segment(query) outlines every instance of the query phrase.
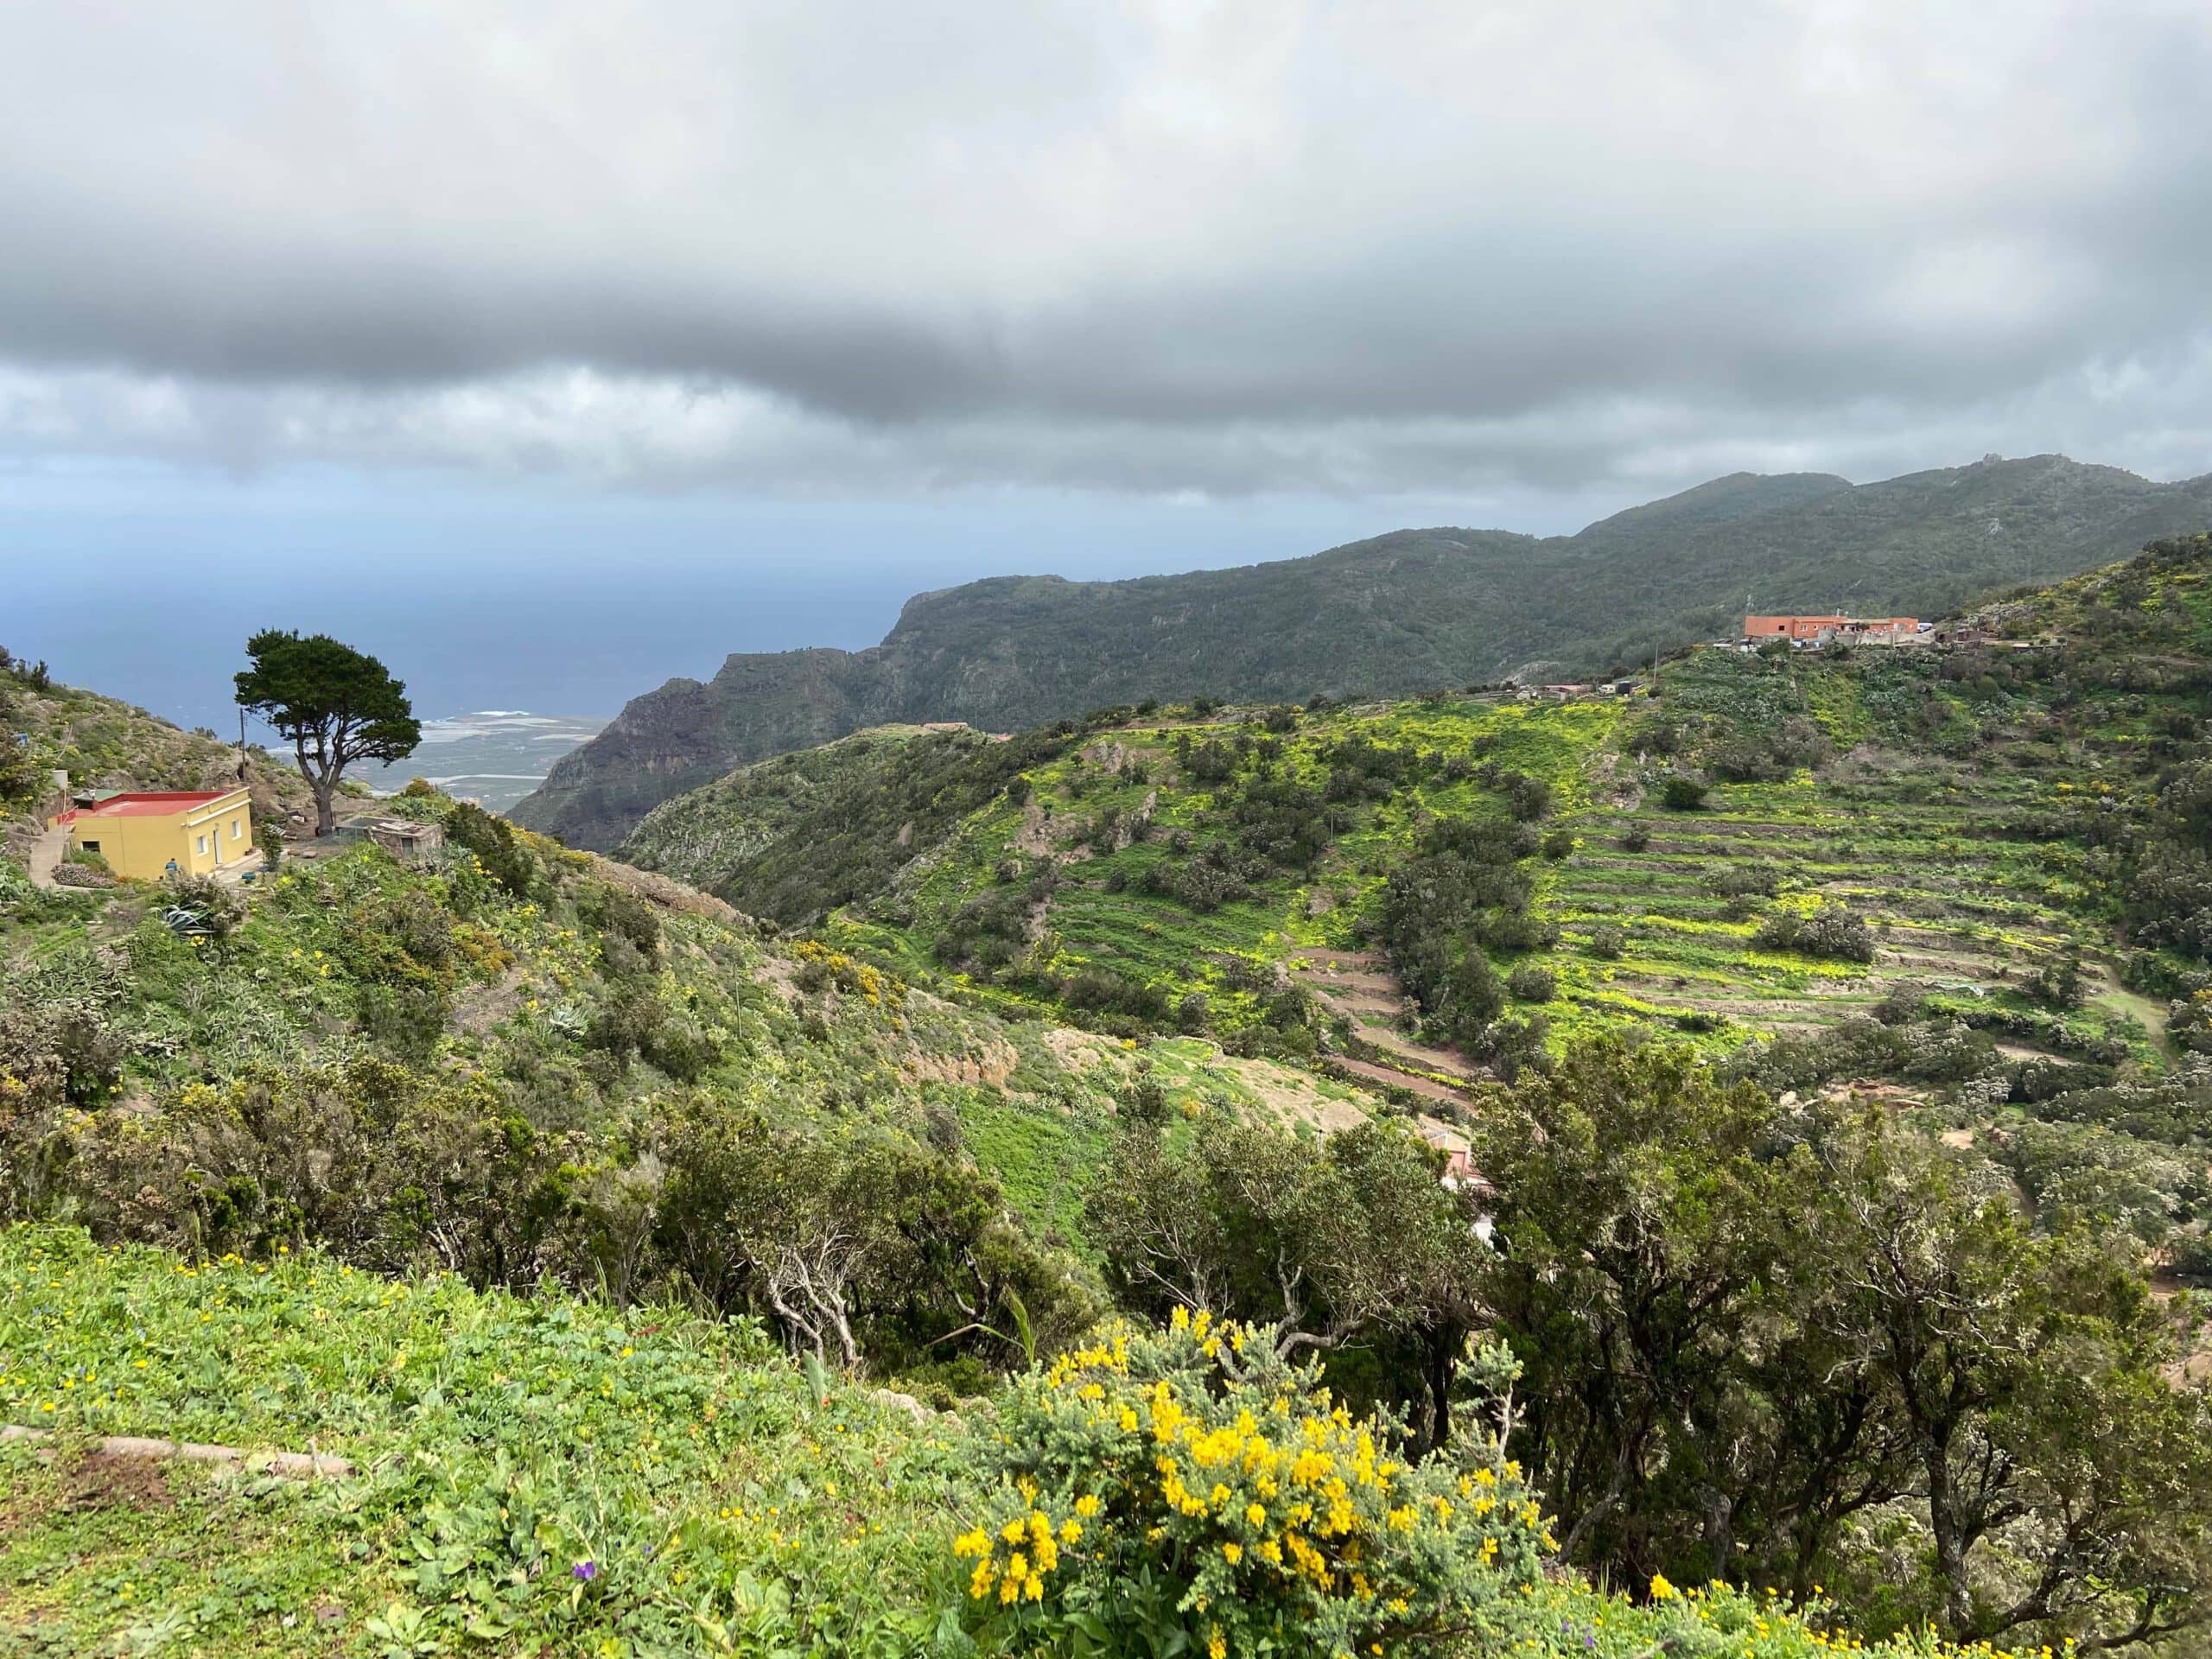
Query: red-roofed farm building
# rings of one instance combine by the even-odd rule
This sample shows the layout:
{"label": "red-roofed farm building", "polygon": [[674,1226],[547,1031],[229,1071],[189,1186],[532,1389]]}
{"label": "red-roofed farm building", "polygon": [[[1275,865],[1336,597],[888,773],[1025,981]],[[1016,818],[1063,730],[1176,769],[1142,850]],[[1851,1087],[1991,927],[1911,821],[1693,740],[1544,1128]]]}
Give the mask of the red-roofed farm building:
{"label": "red-roofed farm building", "polygon": [[249,791],[239,787],[220,791],[119,792],[57,816],[51,822],[67,830],[72,849],[98,854],[118,876],[146,880],[159,880],[173,865],[181,874],[204,874],[255,857]]}

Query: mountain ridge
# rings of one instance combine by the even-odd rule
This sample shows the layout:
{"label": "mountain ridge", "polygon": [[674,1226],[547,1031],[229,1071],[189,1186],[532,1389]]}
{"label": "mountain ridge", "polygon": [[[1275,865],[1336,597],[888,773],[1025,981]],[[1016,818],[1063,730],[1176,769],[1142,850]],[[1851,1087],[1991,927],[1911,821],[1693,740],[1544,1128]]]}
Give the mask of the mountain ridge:
{"label": "mountain ridge", "polygon": [[1997,590],[2064,578],[2212,519],[2212,477],[2160,484],[2115,469],[2044,455],[1931,470],[1858,486],[1824,474],[1729,475],[1556,537],[1449,526],[1395,531],[1299,557],[1225,569],[1084,583],[1052,576],[996,576],[912,596],[881,643],[855,652],[820,648],[730,656],[709,681],[675,680],[632,701],[602,734],[556,763],[544,785],[513,809],[518,821],[594,851],[609,849],[653,806],[745,763],[877,725],[958,719],[987,729],[1015,730],[1120,702],[1202,694],[1262,701],[1395,694],[1536,672],[1581,676],[1643,660],[1726,627],[1747,601],[1779,609],[1853,606],[1935,615]]}

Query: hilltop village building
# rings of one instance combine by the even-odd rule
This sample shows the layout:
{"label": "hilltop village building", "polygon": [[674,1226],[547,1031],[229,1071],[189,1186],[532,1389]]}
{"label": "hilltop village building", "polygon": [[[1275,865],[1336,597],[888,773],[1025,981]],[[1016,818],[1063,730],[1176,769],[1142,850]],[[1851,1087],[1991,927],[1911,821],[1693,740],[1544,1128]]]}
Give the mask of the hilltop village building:
{"label": "hilltop village building", "polygon": [[181,874],[203,874],[251,860],[256,855],[248,791],[242,786],[219,791],[146,791],[111,793],[54,817],[50,823],[67,829],[72,849],[99,854],[115,874],[132,880],[160,880],[173,866]]}
{"label": "hilltop village building", "polygon": [[1749,615],[1745,618],[1743,640],[1755,645],[1778,639],[1800,646],[1819,646],[1834,643],[1885,645],[1916,645],[1925,642],[1934,629],[1912,617],[1859,618],[1839,614]]}

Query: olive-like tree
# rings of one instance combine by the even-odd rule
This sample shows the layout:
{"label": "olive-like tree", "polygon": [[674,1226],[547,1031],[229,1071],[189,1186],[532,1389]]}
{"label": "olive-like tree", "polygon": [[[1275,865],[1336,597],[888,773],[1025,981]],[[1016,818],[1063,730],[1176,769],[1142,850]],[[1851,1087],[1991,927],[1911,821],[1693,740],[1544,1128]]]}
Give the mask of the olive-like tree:
{"label": "olive-like tree", "polygon": [[317,836],[330,835],[334,824],[333,801],[346,769],[358,760],[395,761],[410,754],[420,741],[421,730],[402,683],[377,659],[324,634],[267,630],[254,634],[246,644],[252,667],[236,675],[236,702],[263,717],[294,747],[299,770],[315,795]]}

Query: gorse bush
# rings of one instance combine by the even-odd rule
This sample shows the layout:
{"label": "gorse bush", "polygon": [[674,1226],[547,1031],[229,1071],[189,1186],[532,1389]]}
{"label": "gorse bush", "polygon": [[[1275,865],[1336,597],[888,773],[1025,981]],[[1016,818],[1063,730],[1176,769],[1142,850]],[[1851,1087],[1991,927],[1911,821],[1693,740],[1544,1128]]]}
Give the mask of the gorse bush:
{"label": "gorse bush", "polygon": [[1535,1582],[1548,1540],[1540,1507],[1495,1438],[1471,1431],[1455,1437],[1449,1450],[1412,1462],[1393,1450],[1402,1429],[1386,1416],[1356,1418],[1322,1384],[1319,1370],[1285,1360],[1268,1331],[1188,1316],[1180,1306],[1164,1333],[1115,1330],[1017,1382],[1001,1407],[987,1491],[974,1526],[953,1544],[969,1567],[971,1622],[980,1634],[1012,1651],[1321,1655],[1425,1652],[1447,1635],[1465,1635],[1493,1608]]}

